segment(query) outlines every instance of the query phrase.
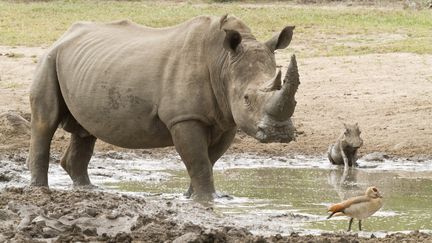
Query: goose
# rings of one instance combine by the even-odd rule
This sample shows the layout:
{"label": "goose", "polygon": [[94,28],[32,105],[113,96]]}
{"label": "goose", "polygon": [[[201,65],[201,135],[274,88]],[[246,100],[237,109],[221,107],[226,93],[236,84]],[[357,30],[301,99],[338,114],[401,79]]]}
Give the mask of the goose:
{"label": "goose", "polygon": [[326,218],[329,219],[333,216],[346,216],[350,217],[348,231],[350,231],[354,219],[359,219],[359,229],[361,232],[362,228],[361,221],[366,218],[372,215],[380,209],[383,205],[383,198],[381,194],[377,188],[373,186],[367,188],[365,195],[350,198],[346,200],[336,204],[331,205],[328,210],[331,214]]}

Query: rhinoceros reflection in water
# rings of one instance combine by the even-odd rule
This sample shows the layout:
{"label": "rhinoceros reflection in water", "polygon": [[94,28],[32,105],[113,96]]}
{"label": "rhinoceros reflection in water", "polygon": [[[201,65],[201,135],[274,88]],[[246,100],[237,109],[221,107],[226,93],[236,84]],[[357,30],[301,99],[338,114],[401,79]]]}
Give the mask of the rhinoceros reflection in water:
{"label": "rhinoceros reflection in water", "polygon": [[213,197],[215,192],[212,168],[214,164],[230,145],[238,127],[262,142],[289,142],[294,139],[294,128],[290,118],[294,112],[295,104],[294,96],[299,84],[299,79],[295,57],[292,58],[285,82],[281,83],[281,72],[276,69],[274,50],[288,47],[295,27],[289,26],[265,43],[258,42],[244,23],[236,17],[230,16],[215,17],[199,16],[176,26],[158,29],[145,27],[128,21],[123,21],[104,24],[87,22],[76,23],[50,48],[40,61],[30,93],[32,116],[32,133],[28,165],[31,171],[31,186],[48,186],[47,174],[50,145],[53,134],[59,125],[72,134],[70,144],[60,163],[77,186],[90,185],[87,168],[97,138],[114,145],[129,148],[154,148],[174,145],[186,166],[191,179],[190,194],[197,198],[207,199]]}

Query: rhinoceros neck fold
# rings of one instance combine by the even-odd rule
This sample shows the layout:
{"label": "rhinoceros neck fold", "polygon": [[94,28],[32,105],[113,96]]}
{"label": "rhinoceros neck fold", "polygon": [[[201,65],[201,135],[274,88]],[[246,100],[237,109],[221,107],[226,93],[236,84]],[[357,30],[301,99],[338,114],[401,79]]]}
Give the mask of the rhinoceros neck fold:
{"label": "rhinoceros neck fold", "polygon": [[212,26],[209,31],[212,32],[220,32],[215,36],[214,33],[207,35],[213,37],[206,40],[209,43],[206,43],[206,51],[208,51],[208,65],[210,80],[215,102],[217,107],[215,107],[218,121],[217,122],[224,126],[228,125],[231,126],[235,126],[234,118],[233,117],[230,104],[229,95],[230,91],[228,89],[229,85],[228,80],[228,74],[229,66],[228,60],[229,54],[223,47],[223,41],[224,33],[215,26]]}

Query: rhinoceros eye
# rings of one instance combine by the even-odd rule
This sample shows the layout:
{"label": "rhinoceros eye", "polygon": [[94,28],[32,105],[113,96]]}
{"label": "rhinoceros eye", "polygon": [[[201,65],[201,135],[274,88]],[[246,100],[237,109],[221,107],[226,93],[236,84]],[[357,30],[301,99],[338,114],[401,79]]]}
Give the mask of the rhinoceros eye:
{"label": "rhinoceros eye", "polygon": [[247,106],[250,106],[251,104],[250,100],[248,95],[246,95],[248,94],[244,95],[244,101]]}

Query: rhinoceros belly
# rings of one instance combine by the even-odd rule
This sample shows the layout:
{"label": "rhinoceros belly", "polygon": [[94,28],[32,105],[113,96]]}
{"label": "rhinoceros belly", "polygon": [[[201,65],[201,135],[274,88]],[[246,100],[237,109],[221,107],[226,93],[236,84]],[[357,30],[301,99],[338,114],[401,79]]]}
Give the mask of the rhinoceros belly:
{"label": "rhinoceros belly", "polygon": [[160,147],[172,145],[172,140],[169,131],[166,126],[159,118],[157,114],[157,104],[153,104],[148,98],[135,95],[132,88],[124,87],[105,87],[102,85],[98,88],[94,88],[84,93],[76,93],[72,91],[68,91],[64,98],[70,112],[81,126],[94,136],[108,143],[118,146],[129,148],[143,148]]}

